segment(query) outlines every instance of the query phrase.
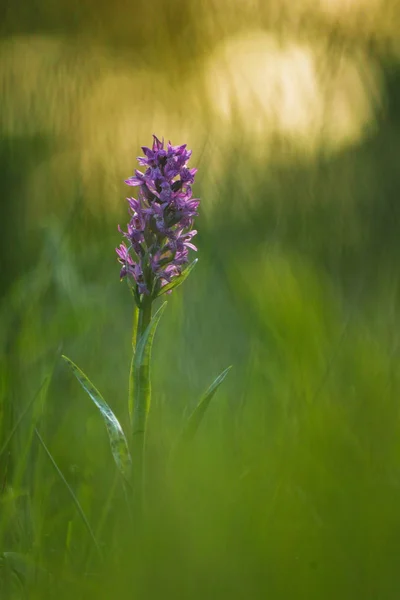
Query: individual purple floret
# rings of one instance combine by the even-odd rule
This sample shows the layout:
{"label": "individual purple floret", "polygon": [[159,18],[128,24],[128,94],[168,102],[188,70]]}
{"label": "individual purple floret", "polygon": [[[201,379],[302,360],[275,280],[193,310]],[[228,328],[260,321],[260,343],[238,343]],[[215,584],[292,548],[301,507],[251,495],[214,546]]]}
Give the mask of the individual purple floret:
{"label": "individual purple floret", "polygon": [[130,277],[134,284],[135,298],[140,299],[141,294],[156,297],[164,286],[182,273],[183,266],[188,263],[189,250],[197,250],[191,239],[198,233],[192,228],[194,219],[198,214],[199,199],[192,198],[192,187],[197,169],[189,169],[187,165],[192,152],[186,149],[186,145],[172,146],[170,142],[164,148],[164,142],[153,136],[152,148],[142,147],[145,156],[137,158],[139,165],[146,167],[145,173],[135,169],[135,175],[124,182],[128,185],[139,188],[137,198],[128,198],[130,217],[126,233],[119,229],[128,242],[123,243],[116,250],[121,266],[120,278]]}

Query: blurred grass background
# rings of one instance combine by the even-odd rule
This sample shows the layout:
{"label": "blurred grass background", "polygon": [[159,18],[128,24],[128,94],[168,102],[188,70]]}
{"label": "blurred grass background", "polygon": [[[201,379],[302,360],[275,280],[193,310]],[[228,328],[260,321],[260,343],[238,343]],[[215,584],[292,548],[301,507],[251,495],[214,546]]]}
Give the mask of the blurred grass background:
{"label": "blurred grass background", "polygon": [[[400,4],[395,0],[230,0],[127,2],[16,0],[0,7],[0,169],[1,173],[0,368],[0,451],[27,405],[38,395],[0,458],[0,598],[338,598],[382,600],[398,598],[400,549],[399,295],[400,71]],[[116,475],[104,426],[94,407],[60,360],[61,351],[74,359],[95,383],[126,427],[132,303],[128,289],[119,283],[114,247],[119,244],[118,223],[127,223],[125,178],[132,174],[141,145],[151,143],[151,133],[194,148],[192,166],[199,166],[195,193],[202,199],[198,228],[199,263],[189,280],[171,296],[154,347],[153,400],[149,431],[150,509],[146,535],[142,538],[131,523],[122,491],[117,486],[110,513],[102,517]],[[216,375],[230,363],[234,366],[211,406],[193,447],[171,475],[165,475],[165,458],[181,426],[183,416]],[[35,425],[78,498],[102,545],[107,567],[99,567],[88,536],[69,494],[34,435]]]}

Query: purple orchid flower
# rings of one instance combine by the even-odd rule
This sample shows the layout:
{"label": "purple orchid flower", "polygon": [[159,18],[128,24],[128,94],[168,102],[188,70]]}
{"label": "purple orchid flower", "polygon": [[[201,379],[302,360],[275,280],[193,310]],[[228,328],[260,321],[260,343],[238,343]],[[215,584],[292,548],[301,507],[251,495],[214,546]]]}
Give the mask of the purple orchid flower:
{"label": "purple orchid flower", "polygon": [[122,266],[120,275],[121,279],[127,277],[133,281],[135,296],[152,294],[156,296],[164,286],[182,273],[183,266],[189,262],[189,250],[198,251],[191,239],[198,233],[193,228],[194,219],[198,214],[199,199],[192,198],[192,187],[197,169],[186,167],[192,153],[185,145],[173,146],[169,141],[167,146],[154,135],[152,147],[142,147],[144,156],[137,159],[140,166],[145,168],[145,173],[135,169],[135,175],[124,181],[127,185],[139,188],[137,198],[128,198],[130,217],[126,232],[120,231],[129,243],[128,247],[123,243],[116,249],[119,261]]}

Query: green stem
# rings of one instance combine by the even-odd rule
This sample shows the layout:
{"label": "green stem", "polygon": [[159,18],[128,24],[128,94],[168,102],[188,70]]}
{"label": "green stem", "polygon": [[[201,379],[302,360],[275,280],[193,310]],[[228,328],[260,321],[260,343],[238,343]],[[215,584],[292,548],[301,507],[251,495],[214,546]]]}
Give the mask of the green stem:
{"label": "green stem", "polygon": [[134,396],[134,365],[135,351],[137,339],[138,331],[138,316],[139,310],[135,304],[133,315],[132,338],[132,356],[130,368],[129,379],[128,404],[129,415],[132,423],[133,416]]}
{"label": "green stem", "polygon": [[[132,434],[132,452],[133,474],[133,488],[136,499],[135,506],[135,512],[142,512],[144,497],[144,469],[145,447],[145,438],[147,419],[150,406],[150,372],[149,365],[137,365],[131,368],[132,376],[135,380],[133,388]],[[152,314],[152,297],[144,297],[139,312],[137,325],[136,344],[136,350],[143,335],[150,323]]]}

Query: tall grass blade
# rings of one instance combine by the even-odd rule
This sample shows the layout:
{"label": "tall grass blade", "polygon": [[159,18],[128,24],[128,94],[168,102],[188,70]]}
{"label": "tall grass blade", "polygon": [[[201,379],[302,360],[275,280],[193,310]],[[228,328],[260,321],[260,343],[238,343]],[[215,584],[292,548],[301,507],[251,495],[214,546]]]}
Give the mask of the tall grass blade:
{"label": "tall grass blade", "polygon": [[37,428],[35,428],[35,433],[39,441],[51,463],[53,467],[64,484],[68,491],[77,509],[88,532],[95,546],[100,558],[102,558],[101,550],[93,531],[82,507],[77,497],[61,471],[58,466],[53,457],[50,451],[47,447]]}
{"label": "tall grass blade", "polygon": [[27,404],[19,416],[15,424],[2,446],[0,450],[0,459],[1,459],[17,430],[20,425],[34,403],[47,383],[49,382],[50,376],[46,376],[39,388],[31,400]]}

